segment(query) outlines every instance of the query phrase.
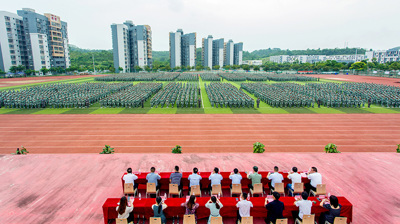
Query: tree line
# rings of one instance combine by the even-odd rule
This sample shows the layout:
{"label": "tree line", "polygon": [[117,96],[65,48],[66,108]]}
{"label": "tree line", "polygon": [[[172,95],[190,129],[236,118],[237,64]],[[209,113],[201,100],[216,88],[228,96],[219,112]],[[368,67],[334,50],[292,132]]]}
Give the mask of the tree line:
{"label": "tree line", "polygon": [[[224,66],[223,69],[228,70],[234,70],[239,69],[248,70],[252,69],[256,71],[261,69],[267,71],[291,70],[304,71],[328,71],[355,70],[359,71],[372,70],[380,70],[384,71],[395,70],[400,70],[400,62],[394,62],[382,64],[377,63],[376,58],[371,61],[364,61],[353,63],[342,63],[334,61],[327,61],[312,63],[284,63],[280,64],[267,61],[261,66],[240,65]],[[59,74],[67,72],[74,72],[93,71],[93,60],[96,71],[104,71],[115,72],[113,61],[113,55],[112,50],[94,50],[82,49],[70,44],[70,55],[71,65],[68,69],[58,68],[51,68],[49,69],[43,68],[39,71],[45,74],[49,72],[55,74]],[[276,55],[325,55],[354,54],[357,49],[357,53],[362,54],[366,53],[364,49],[349,48],[321,49],[293,50],[282,50],[279,48],[269,48],[250,52],[244,51],[243,60],[258,60]],[[134,71],[168,71],[207,70],[219,70],[221,66],[214,66],[210,68],[202,66],[201,52],[201,48],[196,48],[196,66],[191,67],[185,66],[171,68],[169,64],[169,51],[152,51],[153,63],[152,67],[146,66],[143,68],[136,66]],[[14,73],[23,72],[27,75],[31,75],[38,72],[30,69],[26,69],[23,65],[10,67],[9,72]],[[0,71],[2,76],[6,71]]]}

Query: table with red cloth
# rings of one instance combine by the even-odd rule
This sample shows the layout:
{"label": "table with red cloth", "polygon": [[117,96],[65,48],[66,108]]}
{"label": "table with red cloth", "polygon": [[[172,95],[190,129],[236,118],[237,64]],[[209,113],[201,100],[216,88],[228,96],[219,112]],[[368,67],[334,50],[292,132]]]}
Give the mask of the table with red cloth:
{"label": "table with red cloth", "polygon": [[[139,215],[142,217],[144,215],[146,219],[147,219],[153,216],[152,205],[155,204],[155,198],[135,198],[134,202],[133,202],[135,218]],[[185,208],[180,205],[186,201],[186,198],[167,198],[165,202],[168,206],[164,211],[167,218],[179,216],[182,217],[185,212]],[[221,217],[237,217],[237,208],[236,206],[238,198],[234,197],[221,197],[220,200],[223,206],[220,211]],[[119,198],[108,198],[103,205],[104,223],[108,223],[108,219],[116,219],[118,214],[116,210],[117,204],[120,200]],[[265,201],[265,197],[253,197],[249,199],[253,204],[250,214],[254,217],[267,217],[267,211],[264,205]],[[283,214],[286,218],[292,218],[292,211],[298,211],[298,207],[294,205],[295,197],[281,197],[279,200],[283,202],[285,206]],[[344,197],[338,197],[339,202],[342,206],[340,215],[348,218],[348,223],[352,222],[352,215],[353,205]],[[196,201],[200,206],[197,210],[197,217],[200,219],[209,217],[211,211],[204,206],[210,198],[208,197],[197,197]],[[316,218],[318,218],[322,212],[326,212],[326,209],[319,206],[320,202],[316,197],[309,197],[309,200],[313,201],[312,214],[316,214]]]}
{"label": "table with red cloth", "polygon": [[[169,179],[172,172],[162,172],[158,173],[162,178],[158,181],[161,185],[161,189],[169,189],[169,183],[170,183]],[[134,182],[139,184],[139,189],[145,189],[145,187],[147,182],[146,177],[149,172],[136,172],[132,174],[135,174],[139,178]],[[200,172],[198,173],[202,178],[201,183],[203,189],[207,188],[210,183],[209,177],[211,174],[211,172]],[[231,172],[220,172],[223,178],[221,184],[223,188],[228,188],[233,181],[229,178]],[[193,172],[182,172],[182,177],[181,182],[184,189],[188,189],[189,182],[188,178]],[[244,189],[248,188],[248,184],[251,184],[251,180],[247,178],[247,174],[244,172],[240,172],[242,179],[241,184]],[[257,172],[262,176],[262,182],[265,187],[268,188],[268,182],[271,181],[266,178],[269,171],[261,171]],[[287,178],[289,172],[280,172],[283,176],[284,180],[283,182],[286,189],[287,184],[291,183],[291,180]],[[311,181],[306,177],[302,177],[302,183],[308,183]],[[124,187],[124,183],[123,176],[127,173],[124,173],[121,178],[122,182],[122,190]]]}

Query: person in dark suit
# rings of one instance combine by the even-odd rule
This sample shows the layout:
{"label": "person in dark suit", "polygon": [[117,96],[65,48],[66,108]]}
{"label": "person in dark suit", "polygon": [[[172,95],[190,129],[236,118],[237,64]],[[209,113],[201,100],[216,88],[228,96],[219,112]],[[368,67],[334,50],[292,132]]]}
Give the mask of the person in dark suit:
{"label": "person in dark suit", "polygon": [[270,224],[271,222],[274,224],[276,223],[276,219],[284,218],[283,217],[284,203],[280,201],[279,202],[280,194],[276,192],[273,192],[273,201],[268,203],[268,199],[266,197],[265,202],[265,206],[268,211],[267,216],[267,217],[265,220],[266,224]]}

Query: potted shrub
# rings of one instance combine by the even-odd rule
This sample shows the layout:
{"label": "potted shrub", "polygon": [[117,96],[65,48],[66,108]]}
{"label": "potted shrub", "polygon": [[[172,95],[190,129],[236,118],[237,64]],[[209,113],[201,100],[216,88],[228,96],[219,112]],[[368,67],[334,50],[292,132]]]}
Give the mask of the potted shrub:
{"label": "potted shrub", "polygon": [[261,144],[263,143],[257,142],[253,144],[253,153],[261,153],[265,152],[265,145]]}
{"label": "potted shrub", "polygon": [[99,153],[101,154],[113,154],[114,152],[114,148],[111,148],[110,145],[105,145],[105,147],[104,147],[102,152]]}
{"label": "potted shrub", "polygon": [[15,155],[27,155],[25,154],[29,153],[26,148],[22,146],[21,149],[17,148],[16,153],[12,153]]}
{"label": "potted shrub", "polygon": [[337,150],[337,146],[335,144],[331,143],[330,143],[326,145],[325,148],[325,152],[328,153],[339,153],[341,152]]}
{"label": "potted shrub", "polygon": [[397,144],[397,153],[400,153],[400,144]]}
{"label": "potted shrub", "polygon": [[181,154],[182,153],[182,149],[180,145],[176,145],[173,149],[172,147],[172,153],[177,154]]}

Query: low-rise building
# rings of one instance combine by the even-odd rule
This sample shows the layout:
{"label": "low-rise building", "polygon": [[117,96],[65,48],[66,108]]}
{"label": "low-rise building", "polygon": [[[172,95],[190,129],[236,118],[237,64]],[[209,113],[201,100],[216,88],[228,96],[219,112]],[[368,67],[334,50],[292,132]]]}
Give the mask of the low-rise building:
{"label": "low-rise building", "polygon": [[371,62],[376,59],[376,60],[378,63],[382,63],[391,62],[400,61],[400,47],[396,47],[398,48],[393,48],[388,50],[384,50],[368,51],[365,54],[367,59]]}
{"label": "low-rise building", "polygon": [[262,60],[245,60],[244,62],[243,60],[243,65],[247,65],[260,66],[262,65]]}

